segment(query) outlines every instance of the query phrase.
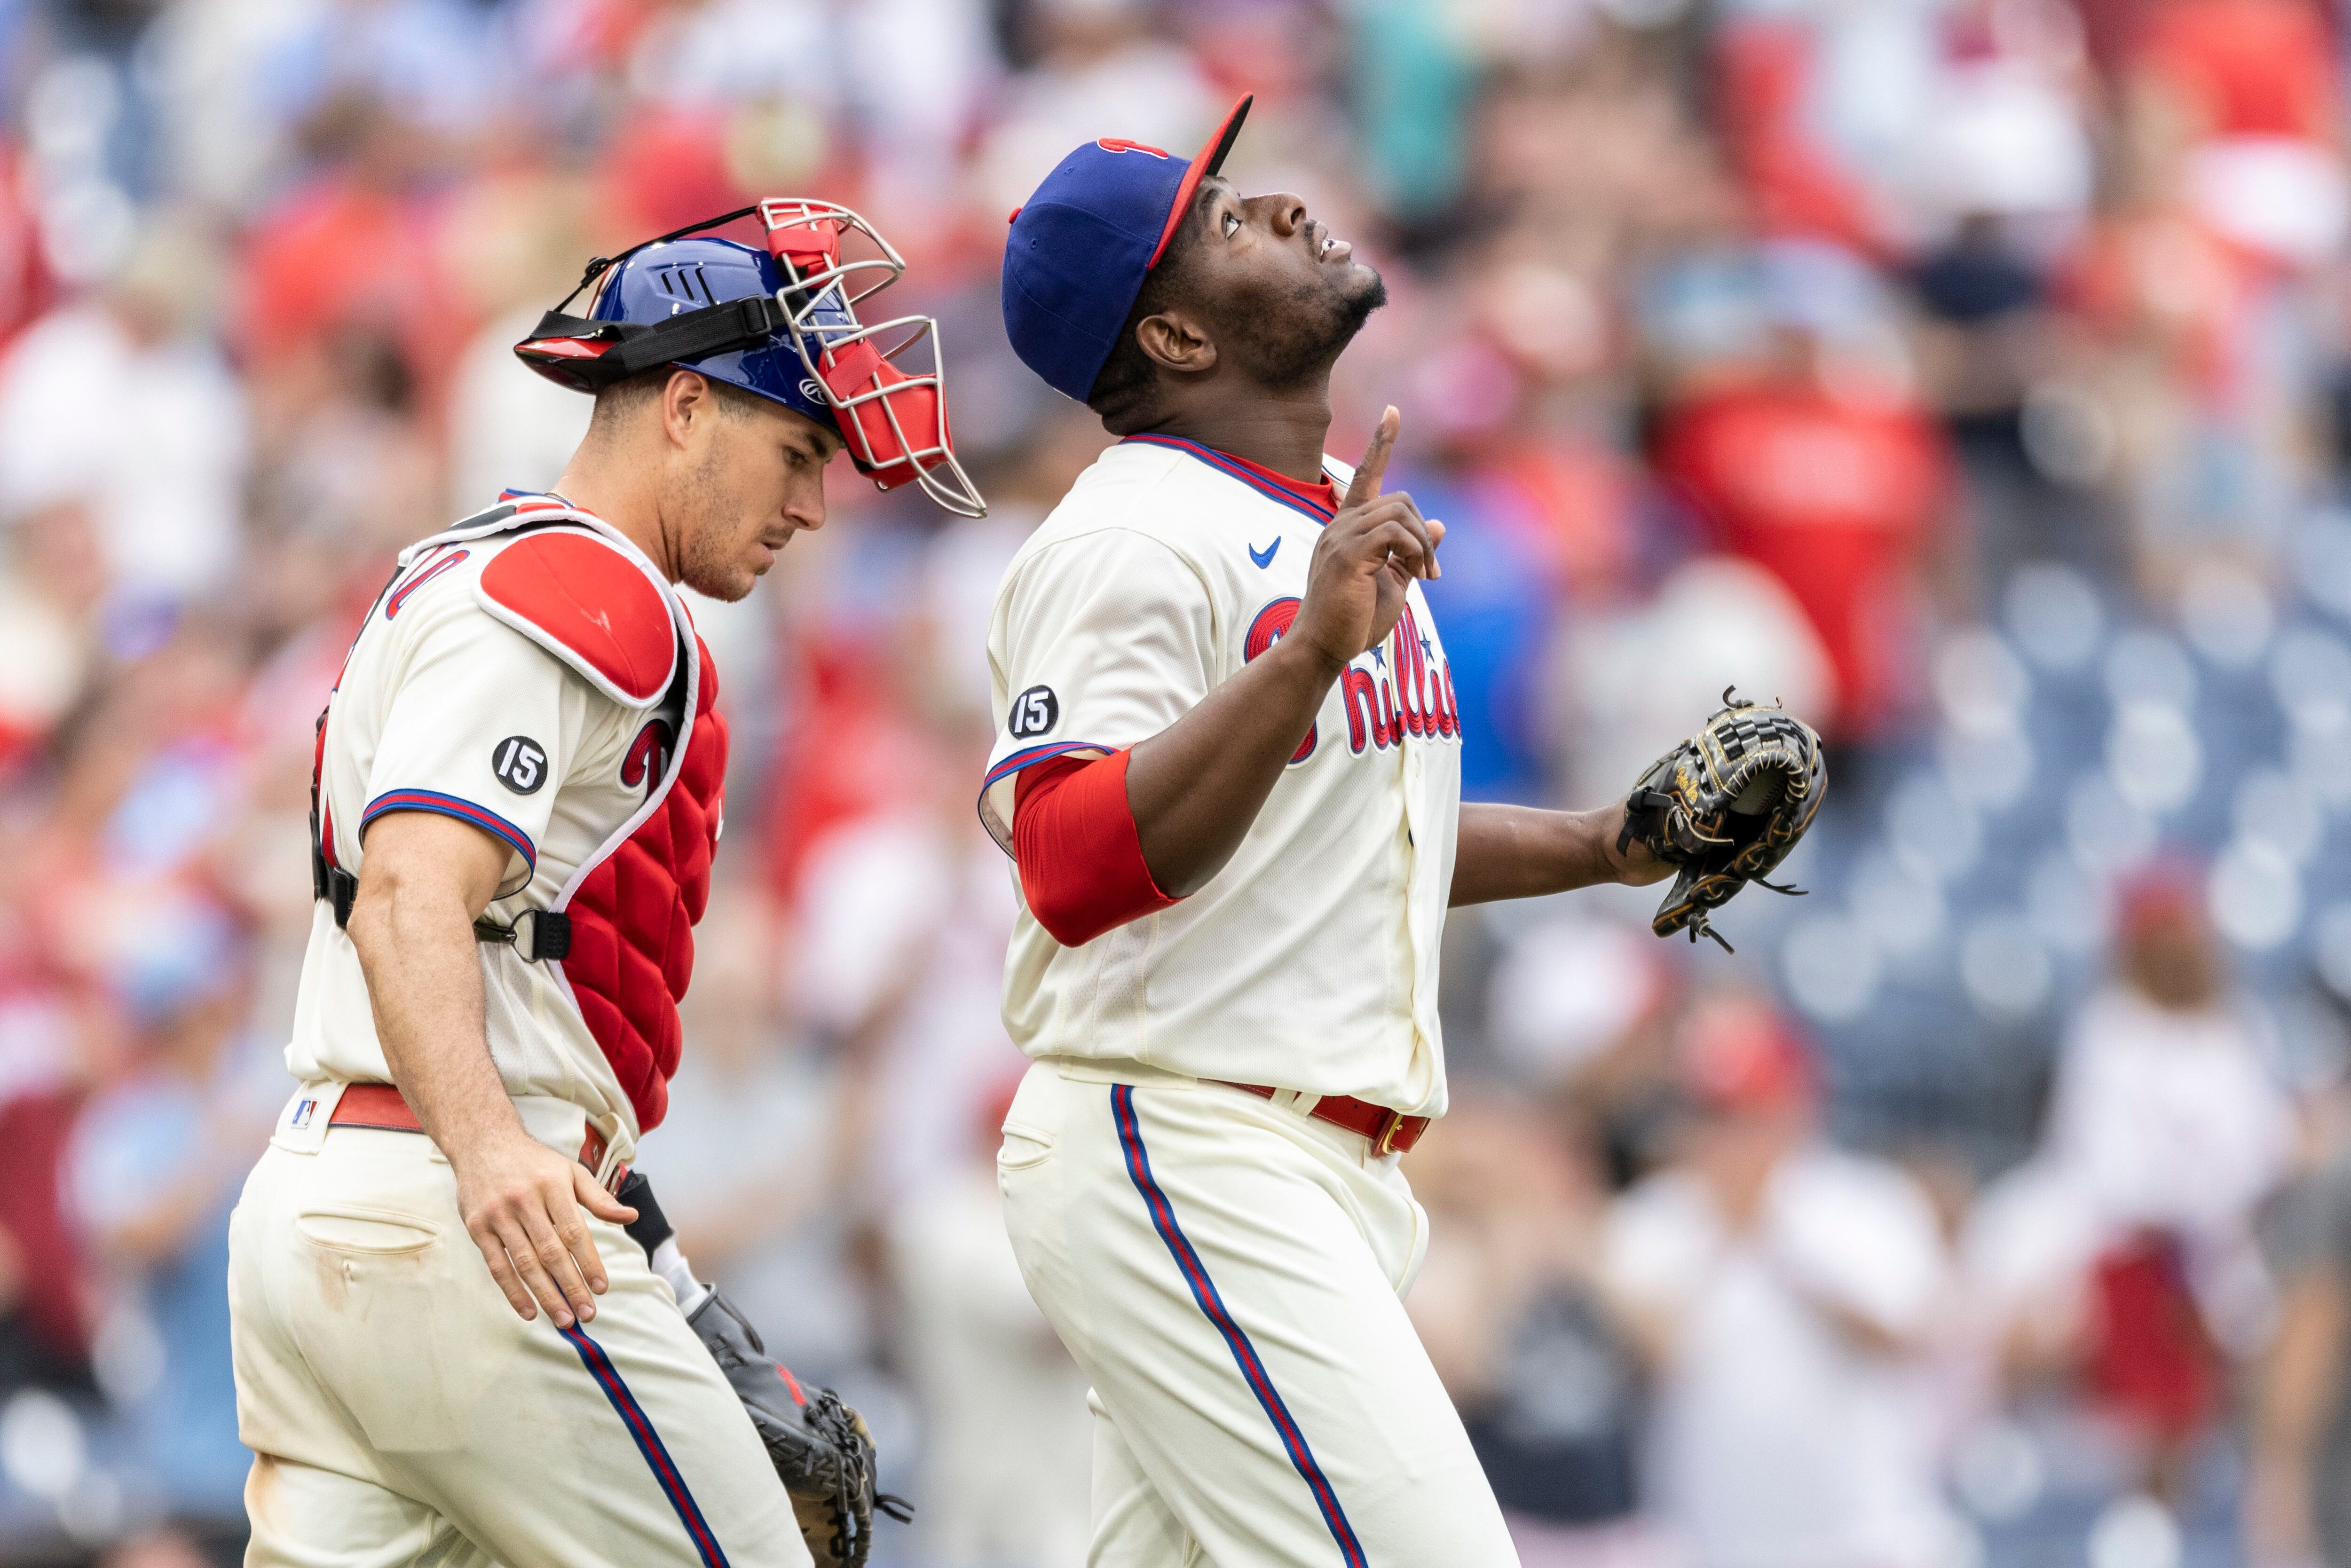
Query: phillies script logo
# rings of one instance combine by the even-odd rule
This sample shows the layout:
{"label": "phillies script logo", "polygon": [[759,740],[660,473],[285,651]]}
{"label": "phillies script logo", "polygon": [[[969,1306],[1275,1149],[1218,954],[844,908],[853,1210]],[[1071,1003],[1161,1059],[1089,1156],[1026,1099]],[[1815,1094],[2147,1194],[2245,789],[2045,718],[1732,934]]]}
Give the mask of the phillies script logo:
{"label": "phillies script logo", "polygon": [[450,554],[444,555],[415,573],[404,583],[390,594],[385,604],[384,616],[387,621],[395,618],[408,598],[429,581],[467,559],[470,551],[461,549]]}
{"label": "phillies script logo", "polygon": [[[1458,738],[1462,729],[1449,667],[1408,606],[1388,641],[1369,650],[1369,666],[1352,664],[1341,674],[1341,687],[1348,722],[1351,751],[1360,756],[1368,745],[1385,749],[1407,738]],[[1290,596],[1268,603],[1253,621],[1244,644],[1245,661],[1256,659],[1293,626],[1301,601]],[[1308,758],[1317,745],[1317,731],[1312,728],[1290,760],[1293,765]]]}
{"label": "phillies script logo", "polygon": [[1170,157],[1167,152],[1158,148],[1124,139],[1115,138],[1105,138],[1097,140],[1096,145],[1104,151],[1114,153],[1132,152],[1144,153],[1163,161]]}
{"label": "phillies script logo", "polygon": [[1371,669],[1352,664],[1341,675],[1352,751],[1361,755],[1367,743],[1384,749],[1407,738],[1458,738],[1462,727],[1447,661],[1437,653],[1433,639],[1419,629],[1414,611],[1407,606],[1387,643],[1370,649]]}
{"label": "phillies script logo", "polygon": [[648,722],[637,734],[625,753],[621,771],[622,783],[629,787],[643,786],[649,794],[667,771],[672,738],[671,727],[664,720],[654,719]]}

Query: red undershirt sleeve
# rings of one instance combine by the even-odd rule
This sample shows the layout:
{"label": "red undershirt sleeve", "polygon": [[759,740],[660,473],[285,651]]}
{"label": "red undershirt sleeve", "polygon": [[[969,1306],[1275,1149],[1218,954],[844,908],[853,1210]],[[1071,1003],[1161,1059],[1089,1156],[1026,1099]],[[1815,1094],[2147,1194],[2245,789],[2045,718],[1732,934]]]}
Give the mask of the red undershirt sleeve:
{"label": "red undershirt sleeve", "polygon": [[1014,855],[1026,901],[1034,918],[1061,945],[1075,948],[1112,929],[1176,903],[1158,888],[1144,861],[1125,788],[1129,751],[1122,750],[1091,760],[1059,758],[1029,767],[1017,779],[1013,830]]}

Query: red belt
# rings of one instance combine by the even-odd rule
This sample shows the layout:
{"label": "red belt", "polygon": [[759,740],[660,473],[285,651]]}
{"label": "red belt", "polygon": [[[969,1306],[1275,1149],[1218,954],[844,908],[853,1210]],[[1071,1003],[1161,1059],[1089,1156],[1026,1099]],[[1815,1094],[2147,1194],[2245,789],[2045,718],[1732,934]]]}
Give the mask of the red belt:
{"label": "red belt", "polygon": [[[1316,1101],[1310,1115],[1371,1140],[1374,1156],[1412,1150],[1432,1122],[1430,1117],[1405,1114],[1375,1103],[1343,1095],[1325,1095]],[[1271,1101],[1280,1091],[1269,1086],[1214,1081]]]}
{"label": "red belt", "polygon": [[[346,1086],[329,1119],[329,1125],[423,1134],[422,1123],[395,1085],[356,1082]],[[577,1157],[591,1173],[600,1170],[608,1144],[603,1135],[590,1125]]]}

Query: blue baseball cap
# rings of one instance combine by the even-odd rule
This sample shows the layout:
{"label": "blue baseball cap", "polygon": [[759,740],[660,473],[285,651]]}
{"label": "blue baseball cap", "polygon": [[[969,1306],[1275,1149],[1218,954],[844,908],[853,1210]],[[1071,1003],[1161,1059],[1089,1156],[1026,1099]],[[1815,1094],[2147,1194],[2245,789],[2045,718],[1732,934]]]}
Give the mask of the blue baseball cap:
{"label": "blue baseball cap", "polygon": [[1066,156],[1012,217],[1003,271],[1001,302],[1008,337],[1021,360],[1052,387],[1083,402],[1113,350],[1148,273],[1165,255],[1203,179],[1218,173],[1253,99],[1246,95],[1236,103],[1196,156],[1186,164],[1162,150],[1112,137],[1088,142]]}

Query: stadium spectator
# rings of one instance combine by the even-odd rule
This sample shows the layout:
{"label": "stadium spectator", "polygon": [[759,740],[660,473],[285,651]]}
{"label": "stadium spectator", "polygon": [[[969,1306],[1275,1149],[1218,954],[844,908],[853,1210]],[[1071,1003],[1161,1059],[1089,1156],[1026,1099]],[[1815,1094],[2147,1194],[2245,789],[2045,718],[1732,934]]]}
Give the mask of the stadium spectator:
{"label": "stadium spectator", "polygon": [[247,444],[243,389],[204,332],[210,255],[200,232],[183,223],[157,225],[100,298],[63,305],[19,336],[0,365],[0,514],[42,532],[88,532],[111,591],[136,600],[183,601],[224,587],[238,553]]}
{"label": "stadium spectator", "polygon": [[1604,1190],[1599,1165],[1562,1129],[1535,1112],[1490,1096],[1472,1098],[1448,1111],[1462,1135],[1434,1143],[1411,1162],[1416,1192],[1431,1213],[1431,1244],[1407,1304],[1505,1511],[1522,1563],[1536,1568],[1607,1562],[1631,1565],[1666,1561],[1663,1545],[1637,1513],[1642,1371],[1599,1286],[1598,1266]]}
{"label": "stadium spectator", "polygon": [[2083,1261],[2084,1376],[2095,1399],[2146,1444],[2148,1481],[2168,1499],[2183,1495],[2191,1449],[2227,1396],[2231,1359],[2257,1344],[2271,1310],[2271,1288],[2255,1247],[2256,1207],[2282,1181],[2292,1145],[2292,1109],[2262,1058],[2258,1024],[2229,986],[2221,955],[2189,867],[2163,861],[2137,875],[2122,891],[2115,979],[2083,1009],[2059,1068],[2043,1157],[2091,1218],[2093,1253]]}
{"label": "stadium spectator", "polygon": [[1830,659],[1837,691],[1823,732],[1833,739],[1864,743],[1886,739],[1905,716],[1922,632],[1927,569],[1952,542],[1949,458],[1937,432],[1900,388],[1865,361],[1839,363],[1829,332],[1858,326],[1850,316],[1875,287],[1851,259],[1818,247],[1784,246],[1762,257],[1767,332],[1761,361],[1751,374],[1735,372],[1721,385],[1694,388],[1668,412],[1656,441],[1659,473],[1696,507],[1718,546],[1769,569],[1802,605]]}
{"label": "stadium spectator", "polygon": [[694,1045],[672,1082],[669,1124],[694,1130],[690,1135],[651,1134],[643,1164],[698,1277],[718,1283],[778,1356],[815,1376],[833,1378],[870,1350],[862,1301],[855,1288],[825,1267],[840,1239],[826,1200],[837,1187],[841,1130],[825,1118],[835,1079],[802,1040],[776,1028],[776,918],[758,893],[730,883],[718,887],[696,943],[696,975],[683,1013]]}
{"label": "stadium spectator", "polygon": [[2270,1261],[2281,1294],[2279,1318],[2253,1391],[2250,1474],[2244,1501],[2246,1539],[2252,1561],[2260,1565],[2324,1563],[2335,1568],[2351,1562],[2351,1148],[2346,1148],[2294,1186],[2272,1226]]}
{"label": "stadium spectator", "polygon": [[2044,264],[2031,254],[2024,224],[1991,211],[1967,214],[1948,241],[1923,257],[1910,274],[1924,313],[1917,333],[1922,380],[1941,418],[1965,479],[1965,510],[1982,580],[1997,582],[2024,560],[2052,557],[2113,570],[2127,559],[2102,507],[2085,505],[2079,438],[2061,423],[2069,405],[2051,402],[2050,381],[2064,369],[2064,319],[2053,308]]}
{"label": "stadium spectator", "polygon": [[14,1196],[0,1216],[0,1392],[28,1385],[76,1386],[87,1384],[89,1343],[97,1314],[96,1294],[63,1196],[65,1155],[86,1087],[76,1045],[77,1019],[63,997],[48,988],[20,982],[0,1004],[0,1036],[9,1040],[7,1081],[0,1086],[0,1186]]}
{"label": "stadium spectator", "polygon": [[111,991],[132,1040],[121,1076],[93,1094],[76,1129],[67,1160],[68,1202],[85,1240],[120,1291],[99,1371],[110,1395],[133,1411],[141,1458],[165,1513],[200,1539],[240,1539],[246,1454],[238,1441],[225,1284],[229,1214],[245,1172],[267,1137],[283,1083],[271,1051],[243,1031],[250,958],[225,912],[201,897],[157,894],[119,931],[108,961]]}
{"label": "stadium spectator", "polygon": [[1077,1568],[1087,1560],[1092,1524],[1087,1487],[1093,1436],[1086,1381],[1029,1294],[1004,1228],[994,1164],[998,1135],[1016,1080],[1016,1076],[979,1097],[984,1114],[970,1120],[961,1157],[929,1171],[894,1212],[888,1235],[891,1273],[900,1306],[899,1334],[909,1380],[927,1416],[918,1520],[921,1560],[943,1568],[982,1568],[1018,1563],[1031,1568]]}
{"label": "stadium spectator", "polygon": [[1830,1148],[1817,1134],[1815,1071],[1805,1048],[1767,1004],[1740,996],[1701,1000],[1685,1020],[1677,1046],[1690,1118],[1678,1159],[1622,1197],[1606,1224],[1604,1275],[1658,1376],[1648,1476],[1649,1500],[1699,1568],[1824,1568],[1944,1564],[1956,1560],[1954,1531],[1937,1490],[1932,1417],[1913,1381],[1948,1277],[1934,1214],[1923,1193],[1896,1167]]}

